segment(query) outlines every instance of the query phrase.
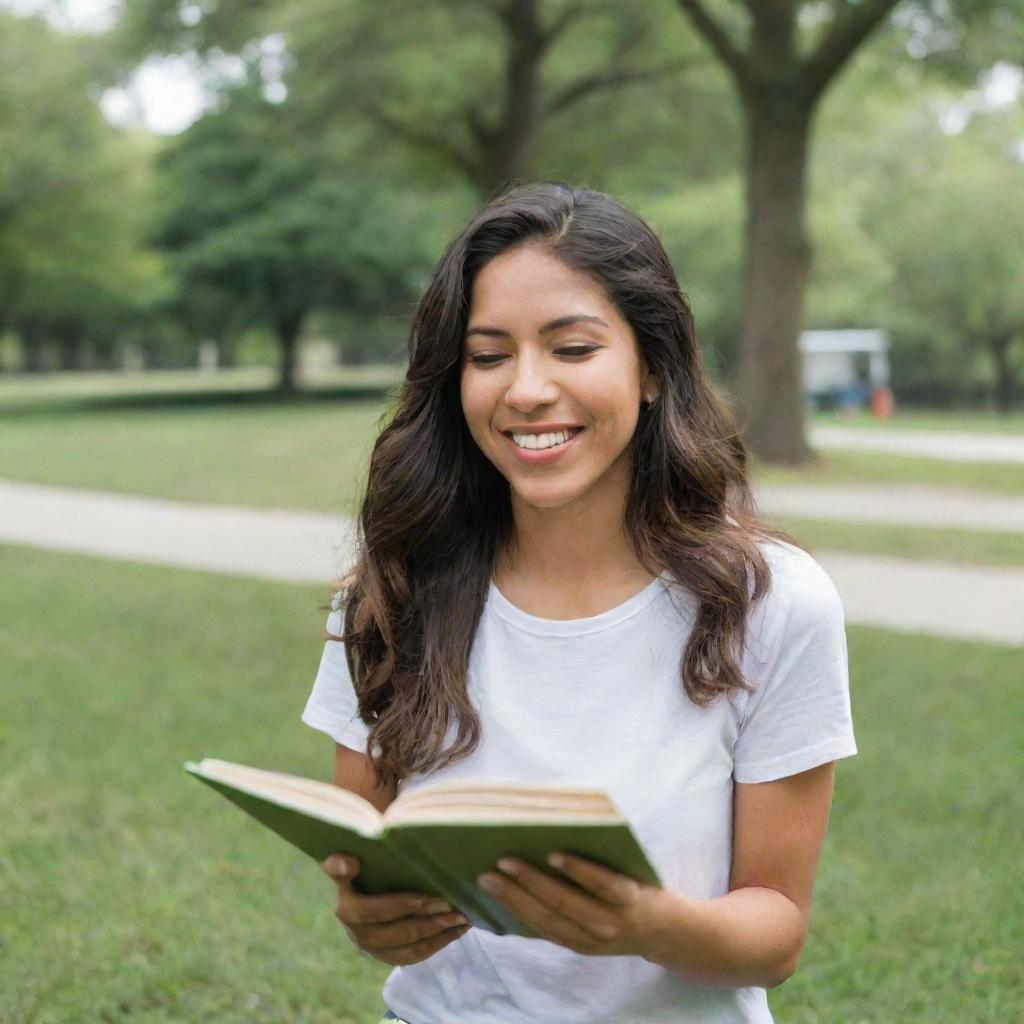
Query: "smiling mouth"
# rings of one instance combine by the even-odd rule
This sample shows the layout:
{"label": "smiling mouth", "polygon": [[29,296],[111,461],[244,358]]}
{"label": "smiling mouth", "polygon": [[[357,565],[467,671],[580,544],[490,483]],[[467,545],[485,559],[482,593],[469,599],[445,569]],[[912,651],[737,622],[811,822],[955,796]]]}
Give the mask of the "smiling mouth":
{"label": "smiling mouth", "polygon": [[565,430],[538,434],[522,433],[518,434],[510,431],[503,431],[505,436],[509,437],[518,448],[528,451],[541,451],[561,446],[569,441],[584,429],[583,427],[576,427]]}

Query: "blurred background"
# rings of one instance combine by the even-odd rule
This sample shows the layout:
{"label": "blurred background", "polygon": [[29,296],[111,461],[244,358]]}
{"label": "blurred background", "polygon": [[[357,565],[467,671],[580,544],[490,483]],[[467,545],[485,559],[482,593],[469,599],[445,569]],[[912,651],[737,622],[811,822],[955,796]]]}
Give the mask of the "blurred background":
{"label": "blurred background", "polygon": [[387,966],[359,957],[333,919],[333,884],[297,854],[186,781],[181,762],[209,755],[329,779],[334,747],[298,721],[318,664],[331,581],[346,561],[370,452],[404,373],[409,315],[444,245],[486,199],[511,180],[556,179],[609,192],[642,215],[663,240],[693,308],[708,373],[743,425],[761,506],[808,546],[837,583],[847,611],[852,697],[860,756],[842,764],[815,894],[815,918],[798,975],[769,995],[777,1020],[805,1023],[1024,1021],[1024,903],[1015,856],[1024,838],[1021,743],[1024,594],[1024,11],[1022,0],[439,0],[426,6],[401,0],[0,0],[0,1021],[375,1021]]}

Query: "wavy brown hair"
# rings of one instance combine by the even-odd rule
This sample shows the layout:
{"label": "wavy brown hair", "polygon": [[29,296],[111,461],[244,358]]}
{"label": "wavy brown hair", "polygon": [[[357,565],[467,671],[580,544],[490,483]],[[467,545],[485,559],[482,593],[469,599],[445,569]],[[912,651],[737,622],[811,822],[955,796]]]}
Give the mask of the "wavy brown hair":
{"label": "wavy brown hair", "polygon": [[[393,414],[375,442],[357,524],[356,562],[338,585],[345,631],[329,638],[343,641],[362,719],[372,727],[366,748],[381,784],[396,784],[411,774],[437,769],[468,756],[479,743],[480,722],[466,692],[470,650],[487,597],[497,555],[510,541],[513,526],[508,482],[478,448],[465,423],[460,400],[461,353],[474,277],[494,256],[525,243],[539,247],[599,283],[635,334],[641,354],[663,385],[656,401],[642,405],[633,439],[633,474],[625,515],[627,533],[638,561],[653,577],[668,569],[671,586],[683,586],[698,601],[696,617],[680,658],[681,684],[688,698],[703,708],[724,692],[753,689],[738,669],[750,609],[770,588],[770,569],[758,545],[762,539],[796,540],[757,516],[746,472],[746,451],[733,415],[714,393],[704,372],[691,310],[660,241],[644,221],[605,193],[549,182],[510,186],[474,214],[443,254],[412,316],[408,367]],[[443,750],[449,727],[458,727],[453,745]]]}

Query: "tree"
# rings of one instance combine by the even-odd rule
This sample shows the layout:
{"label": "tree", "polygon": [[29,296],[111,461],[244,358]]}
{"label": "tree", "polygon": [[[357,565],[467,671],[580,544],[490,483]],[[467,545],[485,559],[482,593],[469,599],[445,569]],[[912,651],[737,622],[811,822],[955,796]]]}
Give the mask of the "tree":
{"label": "tree", "polygon": [[191,128],[169,142],[159,161],[164,197],[153,241],[170,255],[170,268],[179,282],[180,303],[195,295],[194,316],[208,319],[212,311],[230,317],[239,307],[248,321],[265,323],[273,330],[280,347],[279,392],[289,394],[296,390],[297,343],[306,317],[314,308],[336,306],[375,313],[386,300],[409,293],[424,260],[413,239],[423,236],[423,221],[430,207],[413,195],[399,196],[353,173],[345,151],[330,148],[340,141],[297,135],[287,109],[266,101],[254,83],[223,94],[221,108],[206,115]]}
{"label": "tree", "polygon": [[537,147],[545,133],[574,133],[574,115],[597,98],[610,98],[619,115],[644,120],[654,113],[635,87],[677,82],[685,70],[705,70],[706,58],[665,42],[665,12],[645,5],[626,8],[615,0],[491,0],[471,3],[457,0],[414,6],[402,0],[347,0],[326,6],[313,0],[285,3],[226,0],[182,21],[177,0],[133,0],[119,31],[122,51],[137,56],[154,50],[195,51],[213,63],[227,51],[258,59],[261,37],[282,32],[287,40],[289,103],[308,132],[360,121],[376,130],[365,134],[377,163],[381,149],[398,147],[414,157],[418,180],[439,184],[457,178],[470,184],[478,198],[486,198],[512,179],[535,178],[543,162]]}
{"label": "tree", "polygon": [[895,269],[895,292],[932,337],[957,353],[960,368],[968,367],[978,349],[986,355],[991,369],[993,406],[1001,413],[1011,412],[1017,401],[1018,382],[1024,371],[1024,195],[1024,165],[1010,150],[1008,134],[1001,137],[987,125],[972,124],[971,130],[938,146],[937,140],[920,139],[922,157],[905,186],[878,203],[873,212],[874,227]]}
{"label": "tree", "polygon": [[[676,0],[679,8],[731,75],[744,116],[746,140],[746,209],[743,312],[739,343],[738,402],[748,444],[765,461],[798,463],[811,455],[804,437],[797,344],[811,264],[811,248],[806,225],[807,190],[806,176],[814,115],[823,96],[867,39],[884,23],[898,0],[830,0],[824,3],[805,3],[800,0],[744,0],[745,16],[740,16],[735,5],[706,0]],[[945,60],[950,49],[959,55],[965,23],[984,20],[1005,5],[985,0],[962,0],[944,19],[924,0],[919,6],[908,2],[904,8],[923,7],[914,31],[926,24],[933,35],[948,34],[954,43],[939,54]],[[928,52],[928,41],[918,39],[922,57]]]}
{"label": "tree", "polygon": [[372,4],[355,4],[359,22],[343,34],[336,20],[330,27],[314,14],[297,24],[290,43],[296,59],[296,88],[315,78],[323,89],[348,96],[358,112],[379,129],[378,136],[387,136],[471,184],[478,197],[484,200],[509,181],[535,178],[543,162],[537,148],[546,131],[574,131],[573,116],[595,97],[607,97],[621,110],[644,95],[632,86],[664,82],[705,63],[687,53],[667,52],[657,33],[658,17],[647,5],[629,7],[607,0],[561,3],[539,0],[497,0],[476,4],[453,0],[418,9],[400,0],[379,0]]}
{"label": "tree", "polygon": [[141,227],[142,185],[139,172],[146,156],[104,120],[88,92],[102,54],[95,41],[60,35],[39,19],[0,14],[0,326],[17,330],[29,370],[45,369],[44,345],[55,342],[61,367],[79,368],[87,337],[106,338],[125,314],[149,271],[137,248]]}

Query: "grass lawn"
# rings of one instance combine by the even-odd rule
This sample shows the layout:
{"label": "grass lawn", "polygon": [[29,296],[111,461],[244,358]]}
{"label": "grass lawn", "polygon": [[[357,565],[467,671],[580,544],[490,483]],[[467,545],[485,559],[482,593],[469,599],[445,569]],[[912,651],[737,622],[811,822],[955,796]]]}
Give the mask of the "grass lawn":
{"label": "grass lawn", "polygon": [[953,461],[853,450],[823,450],[818,452],[816,462],[798,467],[760,466],[756,457],[750,461],[753,476],[768,483],[820,485],[833,485],[869,483],[888,483],[899,485],[910,483],[971,489],[1009,495],[1024,495],[1024,464],[1009,464]]}
{"label": "grass lawn", "polygon": [[784,517],[776,521],[811,551],[843,551],[973,565],[1024,567],[1024,533],[985,532],[968,530],[850,522]]}
{"label": "grass lawn", "polygon": [[[327,778],[333,745],[298,721],[319,659],[324,616],[321,590],[4,546],[0,614],[5,683],[0,689],[0,871],[0,1019],[15,1024],[137,1020],[357,1024],[374,1020],[388,966],[358,956],[333,917],[333,887],[314,865],[186,776],[180,764],[191,757],[216,756]],[[831,822],[817,881],[812,929],[797,976],[768,995],[777,1019],[792,1024],[1010,1024],[1024,1007],[1024,889],[1017,883],[1024,828],[1019,723],[1024,716],[1019,650],[849,627],[848,636],[859,756],[839,764]]]}
{"label": "grass lawn", "polygon": [[[115,400],[143,396],[151,398],[186,395],[207,396],[219,394],[234,395],[274,388],[277,378],[277,369],[269,366],[245,366],[204,373],[186,369],[168,369],[129,373],[113,371],[56,372],[43,375],[0,375],[0,412],[45,406],[66,407],[101,400]],[[389,364],[370,364],[363,366],[325,368],[300,375],[300,385],[313,391],[342,387],[388,388],[399,382],[404,372],[402,367]]]}
{"label": "grass lawn", "polygon": [[0,417],[0,477],[47,484],[120,492],[184,501],[342,512],[354,511],[359,481],[365,480],[372,444],[379,431],[378,420],[388,409],[382,398],[289,404],[267,403],[222,404],[101,411],[50,412]]}
{"label": "grass lawn", "polygon": [[[176,500],[327,511],[354,512],[372,446],[389,404],[380,386],[377,391],[355,391],[364,397],[323,389],[298,402],[280,404],[255,391],[213,396],[193,392],[173,400],[134,395],[139,401],[88,407],[62,402],[5,408],[0,399],[0,478],[138,494]],[[818,463],[796,469],[752,465],[753,477],[772,483],[840,484],[849,482],[924,483],[1024,495],[1024,465],[958,463],[873,453],[829,451],[821,454]]]}
{"label": "grass lawn", "polygon": [[914,409],[897,409],[889,419],[880,419],[863,410],[850,416],[833,412],[812,414],[809,422],[815,425],[842,426],[877,429],[936,431],[974,432],[998,434],[1024,434],[1024,411],[1012,413],[1004,416],[994,412],[963,410],[942,411]]}

